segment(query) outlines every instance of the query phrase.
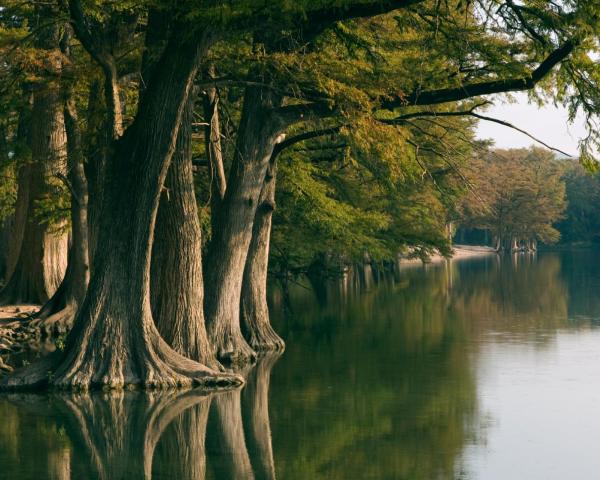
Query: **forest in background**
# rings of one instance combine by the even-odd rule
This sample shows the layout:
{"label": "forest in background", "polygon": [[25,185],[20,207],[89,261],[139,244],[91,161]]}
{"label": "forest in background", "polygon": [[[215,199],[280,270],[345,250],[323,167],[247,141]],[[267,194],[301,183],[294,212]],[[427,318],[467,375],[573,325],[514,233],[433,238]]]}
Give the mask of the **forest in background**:
{"label": "forest in background", "polygon": [[539,242],[546,248],[559,244],[563,245],[592,246],[600,241],[600,212],[597,200],[600,184],[600,177],[582,165],[577,159],[557,157],[555,153],[538,147],[513,150],[490,149],[484,156],[473,159],[465,169],[466,182],[469,187],[458,203],[459,212],[453,237],[455,243],[492,246],[498,251],[536,251]]}
{"label": "forest in background", "polygon": [[555,102],[586,118],[589,136],[581,141],[580,163],[593,170],[598,142],[598,65],[593,59],[597,50],[600,7],[596,1],[539,2],[479,1],[275,2],[271,5],[250,1],[201,4],[174,1],[118,2],[72,0],[52,2],[8,2],[0,11],[0,162],[1,266],[5,283],[0,293],[0,304],[42,304],[35,315],[3,325],[3,343],[31,335],[60,335],[59,348],[39,362],[2,379],[4,389],[119,387],[130,384],[153,388],[198,385],[214,388],[236,386],[244,380],[223,367],[252,362],[259,351],[283,349],[283,341],[270,326],[266,295],[268,264],[274,277],[284,282],[301,274],[323,277],[354,262],[388,261],[407,249],[415,255],[450,254],[452,232],[460,223],[489,230],[500,248],[535,248],[535,241],[557,241],[556,221],[564,217],[566,185],[558,163],[543,150],[499,151],[473,138],[476,121],[492,121],[515,129],[511,119],[495,119],[484,113],[494,94],[528,91],[532,102]]}

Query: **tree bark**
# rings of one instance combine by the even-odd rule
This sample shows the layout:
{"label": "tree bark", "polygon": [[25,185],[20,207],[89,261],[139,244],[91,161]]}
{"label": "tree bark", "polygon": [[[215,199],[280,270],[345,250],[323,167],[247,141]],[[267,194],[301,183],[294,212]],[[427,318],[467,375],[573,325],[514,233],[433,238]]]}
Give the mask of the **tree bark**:
{"label": "tree bark", "polygon": [[198,384],[214,387],[243,383],[238,375],[219,373],[176,352],[159,336],[150,308],[150,265],[154,228],[161,190],[172,158],[184,108],[189,96],[200,59],[210,45],[209,36],[205,34],[197,41],[182,27],[175,29],[143,96],[135,120],[118,142],[108,164],[99,230],[99,234],[88,291],[68,338],[64,352],[58,352],[6,378],[1,385],[10,389],[52,386],[60,388],[122,387],[126,385],[137,385],[147,388],[170,388]]}
{"label": "tree bark", "polygon": [[20,110],[15,143],[16,145],[15,156],[17,164],[17,197],[15,205],[15,211],[10,229],[8,242],[6,250],[6,263],[4,277],[5,284],[9,280],[13,273],[20,254],[20,250],[27,220],[29,200],[30,180],[30,171],[31,161],[29,148],[30,144],[31,113],[33,101],[33,95],[29,93],[25,106]]}
{"label": "tree bark", "polygon": [[70,329],[79,305],[83,302],[89,280],[88,223],[87,215],[88,201],[88,189],[84,169],[84,160],[76,105],[72,93],[68,91],[64,109],[65,126],[67,137],[67,181],[71,190],[71,245],[69,251],[67,268],[62,282],[50,300],[43,306],[29,326],[29,328],[39,329],[47,335],[56,335],[64,333]]}
{"label": "tree bark", "polygon": [[205,297],[205,312],[209,337],[219,359],[225,362],[242,364],[254,360],[256,354],[243,338],[240,327],[240,311],[241,291],[244,268],[252,235],[252,227],[267,167],[275,146],[284,127],[283,121],[272,111],[275,100],[267,90],[255,87],[247,87],[234,158],[227,184],[227,188],[212,235],[207,254],[205,273],[206,284]]}
{"label": "tree bark", "polygon": [[203,307],[204,287],[203,282],[201,228],[194,190],[191,144],[192,134],[191,124],[195,99],[191,98],[187,102],[178,136],[172,161],[168,171],[161,197],[157,217],[152,254],[151,286],[152,311],[159,333],[180,354],[218,370],[220,366],[209,343],[206,331]]}
{"label": "tree bark", "polygon": [[7,276],[8,265],[10,261],[9,251],[11,240],[11,236],[14,223],[14,215],[4,219],[0,225],[0,285],[4,284],[4,282]]}
{"label": "tree bark", "polygon": [[273,212],[275,208],[275,199],[277,164],[275,159],[268,167],[255,216],[251,241],[244,271],[241,296],[241,313],[242,329],[244,336],[252,348],[257,351],[282,351],[285,347],[285,343],[273,329],[270,323],[266,292],[267,288],[269,249]]}
{"label": "tree bark", "polygon": [[[219,98],[215,87],[208,87],[203,96],[204,120],[208,124],[205,128],[205,148],[211,173],[211,224],[213,232],[218,228],[217,223],[220,215],[219,210],[221,204],[224,198],[226,190],[226,179],[222,154],[221,139],[218,105]],[[208,73],[209,77],[213,77],[214,71],[211,67]]]}
{"label": "tree bark", "polygon": [[[110,125],[106,118],[106,106],[103,101],[102,86],[98,80],[92,82],[89,93],[86,120],[87,127],[86,134],[85,156],[87,160],[85,164],[85,174],[88,184],[88,204],[89,260],[93,260],[98,241],[105,174],[107,162],[110,155],[112,138]],[[93,271],[93,261],[90,267]]]}
{"label": "tree bark", "polygon": [[56,290],[62,280],[67,263],[68,235],[58,226],[53,226],[44,221],[40,221],[36,215],[37,203],[51,193],[51,178],[58,173],[64,174],[66,153],[66,138],[62,108],[57,87],[51,84],[40,86],[34,93],[31,121],[30,145],[32,158],[29,165],[22,167],[20,181],[28,183],[27,207],[26,220],[18,259],[8,282],[0,293],[0,304],[28,303],[33,304],[45,303]]}

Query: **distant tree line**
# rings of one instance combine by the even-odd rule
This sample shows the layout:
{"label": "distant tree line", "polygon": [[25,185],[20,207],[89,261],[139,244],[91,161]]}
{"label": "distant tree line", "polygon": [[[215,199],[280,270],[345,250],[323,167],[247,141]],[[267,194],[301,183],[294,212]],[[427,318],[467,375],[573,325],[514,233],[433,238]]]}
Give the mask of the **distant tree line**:
{"label": "distant tree line", "polygon": [[460,201],[457,228],[454,239],[458,243],[469,243],[491,245],[499,251],[536,251],[539,242],[545,245],[582,243],[589,244],[600,242],[600,177],[576,159],[559,157],[549,150],[536,147],[525,149],[490,149],[485,155],[476,157],[464,168],[468,179],[469,191]]}

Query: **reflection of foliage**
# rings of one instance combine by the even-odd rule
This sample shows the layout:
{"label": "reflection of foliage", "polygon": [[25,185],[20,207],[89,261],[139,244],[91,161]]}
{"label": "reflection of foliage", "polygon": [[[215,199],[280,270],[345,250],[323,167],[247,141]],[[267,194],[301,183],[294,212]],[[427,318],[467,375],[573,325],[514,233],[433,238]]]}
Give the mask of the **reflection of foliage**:
{"label": "reflection of foliage", "polygon": [[516,338],[530,337],[538,343],[545,344],[554,337],[547,333],[568,325],[568,294],[566,286],[561,276],[561,263],[559,257],[541,254],[539,258],[525,255],[516,255],[511,258],[503,258],[501,262],[496,256],[484,262],[474,264],[473,268],[460,270],[460,280],[455,283],[453,294],[453,308],[462,317],[472,319],[471,328],[474,335],[480,335],[491,331],[499,333],[507,338]]}
{"label": "reflection of foliage", "polygon": [[[5,397],[0,398],[0,422],[3,426],[0,430],[0,463],[2,467],[2,474],[6,474],[6,478],[68,478],[61,475],[70,471],[70,465],[72,446],[71,440],[67,436],[60,420],[48,414],[47,408],[48,401],[47,397],[38,396],[32,401],[26,396],[21,397],[15,396],[10,401]],[[39,461],[40,455],[44,456],[47,461]]]}
{"label": "reflection of foliage", "polygon": [[466,335],[460,318],[452,316],[447,304],[447,278],[443,271],[434,271],[431,276],[417,277],[404,288],[396,290],[379,289],[349,301],[331,302],[324,309],[315,310],[312,302],[303,305],[302,314],[290,320],[288,336],[295,340],[288,343],[285,361],[275,368],[271,398],[276,465],[281,478],[412,478],[416,479],[451,478],[460,461],[461,450],[473,435],[477,410],[475,382],[469,356],[461,340]]}

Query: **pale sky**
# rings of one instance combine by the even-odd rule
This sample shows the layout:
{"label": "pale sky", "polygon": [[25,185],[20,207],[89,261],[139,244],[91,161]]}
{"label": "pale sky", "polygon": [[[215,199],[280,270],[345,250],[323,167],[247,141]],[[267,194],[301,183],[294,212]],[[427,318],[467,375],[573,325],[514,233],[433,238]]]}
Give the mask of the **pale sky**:
{"label": "pale sky", "polygon": [[[569,124],[567,120],[568,115],[565,109],[561,107],[557,108],[551,105],[540,108],[536,105],[529,104],[526,94],[515,94],[516,103],[505,103],[501,97],[495,98],[489,98],[496,104],[481,114],[504,120],[530,133],[537,138],[552,146],[560,149],[574,156],[578,155],[578,140],[586,136],[584,122],[580,119],[576,119],[575,123]],[[510,128],[486,121],[480,121],[477,130],[477,137],[483,139],[492,138],[498,148],[515,148],[528,147],[536,142],[525,135]]]}

